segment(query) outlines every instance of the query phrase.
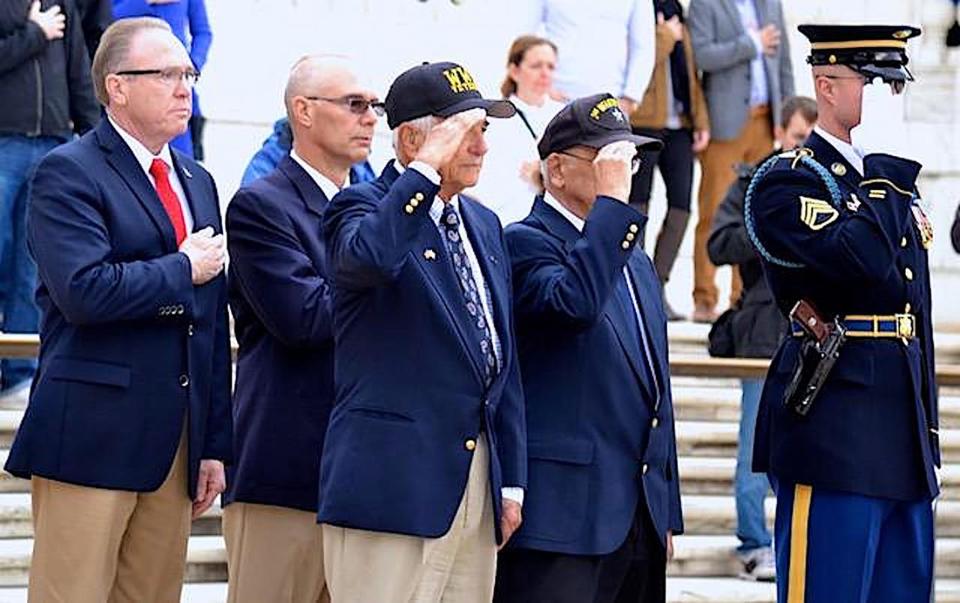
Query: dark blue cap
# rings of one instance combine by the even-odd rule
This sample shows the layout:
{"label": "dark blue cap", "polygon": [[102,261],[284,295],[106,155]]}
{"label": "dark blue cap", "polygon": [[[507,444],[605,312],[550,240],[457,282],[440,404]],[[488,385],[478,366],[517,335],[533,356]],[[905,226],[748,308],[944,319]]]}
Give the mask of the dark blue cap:
{"label": "dark blue cap", "polygon": [[506,100],[492,100],[483,98],[472,75],[463,66],[450,62],[436,63],[425,63],[407,70],[397,77],[392,84],[385,99],[385,108],[389,127],[393,129],[404,122],[430,115],[446,117],[474,108],[484,108],[490,117],[509,118],[517,112],[512,103]]}
{"label": "dark blue cap", "polygon": [[662,148],[662,142],[656,139],[633,134],[626,116],[620,108],[617,99],[610,94],[605,93],[573,100],[557,113],[546,127],[538,145],[538,150],[541,160],[552,154],[576,146],[584,146],[599,149],[612,142],[623,141],[633,142],[638,148],[638,152],[642,150],[656,150]]}

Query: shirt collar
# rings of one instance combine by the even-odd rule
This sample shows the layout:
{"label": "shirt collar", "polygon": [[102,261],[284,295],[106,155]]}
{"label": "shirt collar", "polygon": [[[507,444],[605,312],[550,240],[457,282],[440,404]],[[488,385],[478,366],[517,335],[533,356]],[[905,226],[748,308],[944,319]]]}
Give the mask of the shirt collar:
{"label": "shirt collar", "polygon": [[856,169],[863,176],[863,151],[859,148],[838,138],[824,130],[821,126],[817,125],[813,130],[838,151],[848,163]]}
{"label": "shirt collar", "polygon": [[585,225],[585,221],[574,214],[561,204],[561,202],[554,197],[548,192],[548,191],[544,193],[543,199],[545,203],[557,211],[575,227],[580,232],[582,232]]}
{"label": "shirt collar", "polygon": [[169,171],[173,170],[173,162],[169,144],[164,144],[159,153],[155,155],[138,140],[121,127],[108,113],[107,116],[110,123],[122,139],[130,149],[138,163],[145,172],[149,174],[151,165],[154,159],[159,158],[165,162]]}
{"label": "shirt collar", "polygon": [[336,194],[340,192],[341,188],[323,174],[308,163],[291,148],[290,155],[291,159],[301,166],[322,191],[328,200],[332,199]]}
{"label": "shirt collar", "polygon": [[[430,216],[434,223],[439,226],[445,203],[438,195],[434,199],[429,211]],[[454,195],[449,202],[458,213],[459,214],[459,195]],[[462,225],[462,215],[460,221]]]}

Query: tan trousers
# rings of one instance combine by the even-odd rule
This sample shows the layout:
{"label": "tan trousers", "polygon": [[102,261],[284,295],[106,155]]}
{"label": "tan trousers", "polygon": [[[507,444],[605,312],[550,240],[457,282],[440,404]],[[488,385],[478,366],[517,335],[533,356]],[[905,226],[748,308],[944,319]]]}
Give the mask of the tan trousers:
{"label": "tan trousers", "polygon": [[322,530],[316,521],[316,513],[275,506],[236,502],[225,507],[223,514],[223,531],[227,549],[229,578],[228,603],[330,603],[324,575]]}
{"label": "tan trousers", "polygon": [[430,539],[323,525],[324,555],[327,581],[333,603],[491,603],[496,570],[496,548],[493,523],[494,519],[490,493],[488,448],[482,435],[474,454],[465,491],[449,532],[440,538]]}
{"label": "tan trousers", "polygon": [[[730,187],[736,179],[735,165],[742,163],[755,164],[773,150],[773,128],[769,106],[754,108],[739,135],[734,140],[718,141],[712,140],[700,157],[702,172],[698,203],[698,220],[695,228],[694,249],[694,284],[693,297],[695,305],[711,310],[718,304],[718,289],[715,283],[715,266],[711,263],[707,254],[707,245],[715,213]],[[741,287],[738,271],[734,270],[731,288],[731,303],[739,299]]]}
{"label": "tan trousers", "polygon": [[192,507],[186,488],[187,472],[187,438],[182,437],[167,477],[158,490],[147,494],[74,485],[38,477],[32,477],[32,506],[34,530],[34,546],[30,571],[28,602],[33,603],[179,603],[184,573]]}

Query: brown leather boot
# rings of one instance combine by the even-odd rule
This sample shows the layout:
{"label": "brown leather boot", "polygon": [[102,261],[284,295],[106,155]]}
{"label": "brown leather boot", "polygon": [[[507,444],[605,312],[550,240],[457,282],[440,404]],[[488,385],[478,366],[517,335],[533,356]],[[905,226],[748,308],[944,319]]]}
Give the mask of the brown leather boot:
{"label": "brown leather boot", "polygon": [[665,287],[677,257],[685,232],[689,218],[690,212],[676,209],[669,207],[655,245],[653,261],[663,289],[663,305],[668,321],[686,320],[685,316],[675,311],[666,300],[665,293]]}

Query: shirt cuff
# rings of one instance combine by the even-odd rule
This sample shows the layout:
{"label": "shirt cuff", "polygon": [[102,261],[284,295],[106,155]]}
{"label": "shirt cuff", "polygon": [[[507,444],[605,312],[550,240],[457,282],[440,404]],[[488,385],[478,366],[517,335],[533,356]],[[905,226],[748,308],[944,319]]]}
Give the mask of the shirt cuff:
{"label": "shirt cuff", "polygon": [[756,50],[756,58],[762,58],[763,54],[763,47],[760,35],[758,31],[747,32],[753,43]]}
{"label": "shirt cuff", "polygon": [[514,501],[522,507],[525,493],[523,488],[517,487],[502,487],[502,498]]}
{"label": "shirt cuff", "polygon": [[413,161],[406,167],[409,169],[413,169],[429,180],[435,185],[439,186],[441,178],[439,173],[431,166],[422,161]]}

